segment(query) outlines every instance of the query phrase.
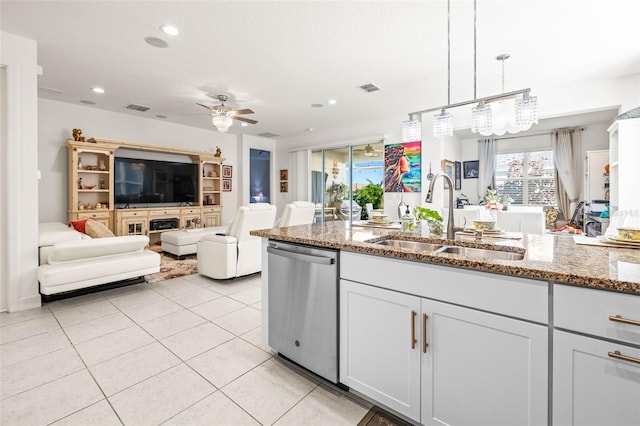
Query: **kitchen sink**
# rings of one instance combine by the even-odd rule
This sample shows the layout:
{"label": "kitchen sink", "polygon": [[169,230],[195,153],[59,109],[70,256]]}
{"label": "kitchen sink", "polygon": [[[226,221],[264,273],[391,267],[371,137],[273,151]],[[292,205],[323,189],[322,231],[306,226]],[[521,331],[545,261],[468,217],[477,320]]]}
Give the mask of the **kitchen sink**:
{"label": "kitchen sink", "polygon": [[511,252],[499,250],[482,249],[456,246],[444,246],[435,252],[448,253],[460,256],[493,260],[521,260],[524,258],[524,254],[515,252]]}
{"label": "kitchen sink", "polygon": [[432,252],[443,247],[443,244],[437,244],[415,241],[404,240],[394,239],[386,239],[374,243],[374,244],[390,246],[403,248],[420,251],[427,251]]}
{"label": "kitchen sink", "polygon": [[407,240],[389,238],[378,241],[372,241],[373,244],[407,249],[417,251],[426,251],[434,254],[441,253],[445,253],[456,256],[492,260],[521,260],[525,257],[523,253],[513,252],[496,249],[484,249],[458,246]]}

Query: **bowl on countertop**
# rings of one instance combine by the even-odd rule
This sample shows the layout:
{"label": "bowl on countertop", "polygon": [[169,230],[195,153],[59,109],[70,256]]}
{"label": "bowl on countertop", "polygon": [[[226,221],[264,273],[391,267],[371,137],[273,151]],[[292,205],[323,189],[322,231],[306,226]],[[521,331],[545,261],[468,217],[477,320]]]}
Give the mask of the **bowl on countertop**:
{"label": "bowl on countertop", "polygon": [[475,220],[473,221],[474,229],[478,230],[487,231],[491,231],[496,230],[496,221],[490,220]]}
{"label": "bowl on countertop", "polygon": [[389,220],[387,215],[381,210],[377,211],[378,210],[373,210],[371,216],[370,221],[375,223],[384,224],[389,223]]}
{"label": "bowl on countertop", "polygon": [[640,241],[640,228],[625,227],[617,228],[618,232],[618,238],[623,240],[634,241]]}

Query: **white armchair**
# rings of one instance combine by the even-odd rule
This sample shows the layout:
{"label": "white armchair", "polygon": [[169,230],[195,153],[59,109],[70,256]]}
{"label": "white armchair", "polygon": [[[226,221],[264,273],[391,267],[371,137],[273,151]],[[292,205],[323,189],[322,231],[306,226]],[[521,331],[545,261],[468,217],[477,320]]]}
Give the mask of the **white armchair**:
{"label": "white armchair", "polygon": [[266,203],[255,203],[247,206],[240,206],[236,215],[230,226],[227,235],[204,235],[197,244],[198,273],[216,279],[225,279],[252,274],[261,271],[262,264],[261,259],[261,238],[248,235],[253,230],[273,228],[276,214],[276,207]]}
{"label": "white armchair", "polygon": [[282,216],[276,221],[275,227],[283,227],[313,223],[316,210],[315,203],[304,201],[294,201],[286,205],[285,205]]}

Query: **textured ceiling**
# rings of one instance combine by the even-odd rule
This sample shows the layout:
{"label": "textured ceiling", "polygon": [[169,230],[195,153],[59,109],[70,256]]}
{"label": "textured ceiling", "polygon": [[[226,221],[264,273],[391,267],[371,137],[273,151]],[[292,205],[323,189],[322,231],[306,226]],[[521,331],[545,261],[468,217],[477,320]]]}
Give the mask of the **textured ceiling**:
{"label": "textured ceiling", "polygon": [[[38,61],[45,71],[39,79],[40,97],[74,103],[82,100],[96,102],[92,107],[152,118],[163,114],[167,121],[211,129],[211,121],[197,102],[216,105],[215,94],[228,94],[230,107],[253,109],[259,123],[242,129],[236,121],[231,131],[255,134],[270,132],[286,138],[303,138],[308,127],[318,131],[349,126],[366,127],[380,120],[406,120],[407,113],[447,103],[447,2],[442,1],[1,1],[1,30],[38,41]],[[485,96],[501,92],[500,65],[495,56],[506,51],[512,55],[506,64],[505,91],[601,80],[640,73],[640,53],[637,28],[640,4],[637,0],[584,1],[580,0],[494,1],[477,0],[477,96]],[[473,99],[473,1],[451,2],[451,102]],[[159,32],[160,24],[173,23],[182,33],[174,38]],[[162,37],[170,46],[160,50],[144,42],[145,37]],[[382,90],[367,94],[358,86],[373,82]],[[152,107],[144,113],[124,109],[130,103]],[[100,95],[90,92],[92,86],[102,86],[107,93]],[[328,99],[337,99],[337,105],[327,106]],[[310,108],[311,103],[323,104],[322,108]]]}

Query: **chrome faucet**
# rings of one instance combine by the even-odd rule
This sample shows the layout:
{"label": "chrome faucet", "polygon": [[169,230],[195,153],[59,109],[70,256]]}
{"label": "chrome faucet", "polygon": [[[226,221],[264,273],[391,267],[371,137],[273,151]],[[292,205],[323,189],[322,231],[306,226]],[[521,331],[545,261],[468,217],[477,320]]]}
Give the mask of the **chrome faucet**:
{"label": "chrome faucet", "polygon": [[447,225],[447,239],[451,240],[455,240],[454,220],[453,209],[453,188],[454,184],[451,178],[447,174],[439,172],[431,179],[425,202],[432,203],[433,192],[435,183],[439,177],[443,177],[448,184],[449,194],[448,222]]}

